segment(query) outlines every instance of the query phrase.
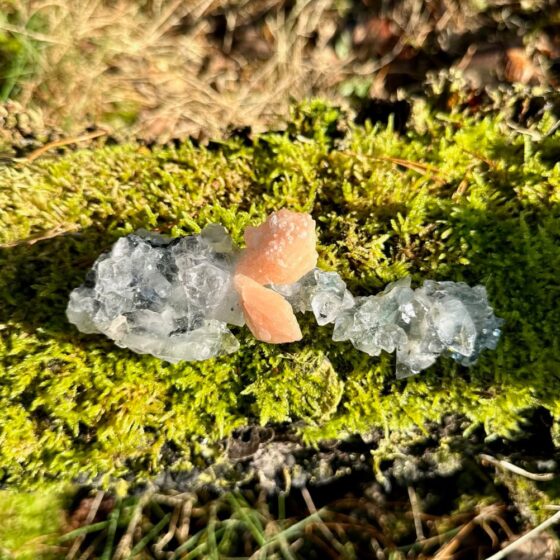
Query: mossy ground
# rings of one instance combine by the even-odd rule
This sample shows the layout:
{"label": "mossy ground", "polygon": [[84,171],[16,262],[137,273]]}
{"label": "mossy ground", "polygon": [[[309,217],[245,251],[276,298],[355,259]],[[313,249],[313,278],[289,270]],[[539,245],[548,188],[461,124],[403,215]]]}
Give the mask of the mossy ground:
{"label": "mossy ground", "polygon": [[52,486],[47,493],[43,490],[32,493],[23,493],[10,490],[0,491],[0,558],[12,558],[12,553],[17,552],[17,558],[23,560],[35,560],[39,557],[51,558],[51,554],[47,552],[56,541],[63,519],[59,510],[62,506],[61,499],[63,489],[59,486]]}
{"label": "mossy ground", "polygon": [[[355,127],[337,110],[316,102],[295,109],[288,131],[260,135],[251,140],[236,138],[202,147],[190,143],[150,149],[134,144],[78,150],[0,170],[0,296],[2,303],[0,314],[0,472],[3,482],[29,487],[45,481],[102,475],[148,477],[168,467],[187,468],[200,462],[214,443],[244,424],[302,420],[302,433],[309,443],[381,427],[388,434],[402,433],[453,413],[465,414],[475,426],[483,425],[488,436],[516,434],[523,411],[544,406],[556,420],[560,417],[560,343],[557,335],[560,322],[560,165],[560,133],[545,136],[554,120],[546,113],[529,136],[512,130],[500,113],[477,119],[460,112],[441,114],[417,103],[408,131],[399,135],[390,125]],[[312,213],[318,224],[320,267],[340,271],[353,293],[373,294],[387,283],[410,273],[417,284],[428,278],[485,284],[497,315],[505,319],[504,335],[496,351],[485,353],[474,368],[466,369],[445,358],[420,376],[396,381],[393,356],[369,357],[345,343],[332,343],[330,328],[319,328],[310,318],[303,320],[304,341],[276,347],[256,342],[245,329],[238,329],[242,347],[237,354],[204,362],[172,365],[116,347],[104,337],[79,334],[63,315],[70,290],[80,284],[93,261],[119,237],[141,227],[179,235],[193,233],[210,221],[224,224],[240,243],[244,226],[260,222],[269,212],[283,207]]]}

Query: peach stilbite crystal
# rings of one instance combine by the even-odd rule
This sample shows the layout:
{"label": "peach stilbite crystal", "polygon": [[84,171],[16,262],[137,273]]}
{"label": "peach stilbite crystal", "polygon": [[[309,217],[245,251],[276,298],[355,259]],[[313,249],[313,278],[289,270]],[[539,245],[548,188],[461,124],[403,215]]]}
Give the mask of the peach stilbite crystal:
{"label": "peach stilbite crystal", "polygon": [[302,334],[291,305],[279,294],[270,289],[266,288],[247,276],[237,273],[234,277],[234,285],[240,297],[241,304],[247,324],[254,337],[262,341],[275,344],[286,343],[301,340]]}
{"label": "peach stilbite crystal", "polygon": [[241,256],[236,267],[236,272],[249,277],[261,284],[287,284],[294,283],[316,266],[317,260],[315,222],[309,214],[290,211],[285,208],[271,214],[264,223],[257,227],[247,227],[244,234],[247,247]]}

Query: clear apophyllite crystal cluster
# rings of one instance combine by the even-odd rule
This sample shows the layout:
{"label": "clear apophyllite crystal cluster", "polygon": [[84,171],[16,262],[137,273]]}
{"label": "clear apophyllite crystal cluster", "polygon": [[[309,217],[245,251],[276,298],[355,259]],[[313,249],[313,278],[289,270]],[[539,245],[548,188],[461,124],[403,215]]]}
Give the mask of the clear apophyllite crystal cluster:
{"label": "clear apophyllite crystal cluster", "polygon": [[147,353],[171,362],[201,360],[237,351],[240,345],[227,325],[247,325],[257,339],[276,344],[300,340],[302,335],[295,314],[312,311],[319,325],[334,324],[333,341],[351,341],[356,348],[373,356],[396,351],[398,376],[403,377],[426,369],[441,355],[449,355],[463,365],[473,364],[482,350],[495,347],[500,335],[501,320],[495,317],[483,286],[470,287],[463,283],[426,281],[422,287],[412,290],[409,277],[391,284],[380,294],[354,298],[338,273],[317,269],[315,223],[309,215],[283,210],[274,213],[260,226],[247,228],[245,234],[246,250],[237,249],[223,226],[211,224],[198,235],[173,239],[157,234],[138,232],[118,240],[109,252],[99,257],[82,286],[72,292],[67,311],[68,318],[84,333],[104,333],[119,345],[140,353]]}
{"label": "clear apophyllite crystal cluster", "polygon": [[238,298],[232,289],[232,273],[234,265],[234,248],[225,229],[216,224],[205,229],[201,235],[173,239],[147,232],[139,232],[120,239],[113,246],[111,251],[100,256],[89,273],[84,284],[72,292],[67,310],[68,319],[84,333],[102,333],[114,340],[116,344],[139,353],[147,353],[171,362],[183,360],[204,360],[220,354],[234,352],[240,347],[226,324],[244,325],[244,321]]}
{"label": "clear apophyllite crystal cluster", "polygon": [[463,365],[473,365],[482,350],[495,348],[499,339],[502,320],[496,317],[488,302],[486,290],[483,286],[470,287],[464,283],[426,281],[421,288],[412,290],[410,276],[388,285],[382,293],[371,296],[353,298],[338,274],[315,269],[295,285],[279,287],[297,311],[313,311],[319,326],[334,322],[333,341],[350,341],[356,349],[376,357],[383,351],[396,353],[396,373],[399,378],[417,373],[433,364],[440,355],[449,355]]}

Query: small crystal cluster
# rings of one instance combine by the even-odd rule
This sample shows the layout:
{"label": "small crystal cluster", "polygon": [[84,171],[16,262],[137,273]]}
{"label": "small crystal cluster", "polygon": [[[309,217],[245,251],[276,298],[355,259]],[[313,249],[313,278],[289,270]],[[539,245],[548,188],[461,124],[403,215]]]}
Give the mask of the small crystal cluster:
{"label": "small crystal cluster", "polygon": [[339,274],[315,269],[296,284],[274,287],[286,296],[297,311],[313,311],[318,324],[334,323],[333,341],[348,340],[359,350],[376,357],[383,351],[396,352],[397,366],[397,377],[405,377],[419,372],[431,366],[440,355],[449,355],[463,365],[472,365],[482,350],[495,348],[499,339],[502,320],[496,318],[488,302],[486,290],[483,286],[470,287],[464,283],[426,281],[422,287],[414,290],[409,277],[388,285],[382,293],[373,296],[352,298]]}
{"label": "small crystal cluster", "polygon": [[171,362],[201,360],[236,351],[240,345],[227,326],[246,324],[257,339],[276,344],[300,340],[302,335],[294,312],[313,312],[318,325],[334,324],[333,341],[349,341],[359,350],[373,356],[396,351],[398,378],[414,374],[432,365],[439,355],[449,355],[463,365],[472,365],[482,350],[496,348],[502,320],[495,317],[483,286],[470,287],[463,283],[426,281],[422,287],[412,290],[409,277],[391,284],[379,295],[353,298],[339,274],[316,269],[315,223],[309,215],[282,210],[273,214],[260,226],[247,228],[245,235],[247,249],[241,251],[235,247],[225,228],[215,224],[208,225],[199,235],[173,239],[157,234],[138,232],[118,240],[109,252],[99,257],[83,285],[72,292],[67,310],[68,319],[85,333],[103,333],[119,345],[140,353],[147,353]]}
{"label": "small crystal cluster", "polygon": [[141,232],[119,239],[108,253],[101,255],[94,265],[83,285],[72,292],[67,310],[68,319],[85,333],[102,333],[114,340],[118,346],[129,348],[138,353],[147,353],[171,362],[183,360],[203,360],[217,355],[236,351],[239,347],[238,342],[227,327],[227,323],[242,325],[244,321],[236,291],[232,289],[233,268],[235,261],[235,249],[225,228],[218,225],[210,225],[200,235],[173,239],[156,234]]}

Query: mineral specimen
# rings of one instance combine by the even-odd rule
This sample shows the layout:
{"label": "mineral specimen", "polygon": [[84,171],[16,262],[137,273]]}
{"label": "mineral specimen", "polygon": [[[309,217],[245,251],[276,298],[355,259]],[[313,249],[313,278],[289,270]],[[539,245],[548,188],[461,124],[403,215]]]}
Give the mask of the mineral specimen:
{"label": "mineral specimen", "polygon": [[258,340],[276,344],[297,341],[303,337],[298,323],[291,306],[281,295],[272,290],[261,285],[250,278],[241,274],[236,274],[234,278],[234,284],[240,296],[242,306],[249,329]]}
{"label": "mineral specimen", "polygon": [[244,236],[247,248],[241,255],[236,268],[237,273],[243,274],[264,285],[273,283],[288,284],[298,281],[302,276],[314,268],[317,262],[315,223],[309,214],[298,213],[283,209],[277,212],[272,213],[264,223],[257,227],[247,227]]}
{"label": "mineral specimen", "polygon": [[227,323],[243,325],[243,317],[238,296],[233,287],[234,248],[225,230],[219,226],[211,226],[203,231],[201,235],[172,239],[156,234],[141,232],[119,239],[108,253],[101,255],[86,278],[85,284],[72,292],[66,315],[83,333],[102,333],[114,340],[116,344],[139,353],[147,353],[171,362],[183,360],[204,360],[217,355],[236,351],[240,345],[227,327]]}
{"label": "mineral specimen", "polygon": [[272,214],[261,226],[247,228],[245,235],[247,248],[241,251],[235,247],[225,228],[216,224],[209,225],[199,235],[174,239],[146,232],[138,232],[118,240],[109,252],[99,257],[83,285],[72,292],[67,310],[68,319],[85,333],[104,333],[119,345],[140,353],[148,353],[171,362],[182,360],[200,360],[236,351],[240,345],[226,325],[247,325],[257,339],[275,344],[297,341],[303,336],[294,313],[312,311],[319,325],[334,323],[333,341],[350,341],[359,350],[376,357],[383,351],[396,353],[397,377],[405,377],[430,367],[440,355],[448,355],[463,365],[472,365],[483,350],[496,348],[502,320],[495,317],[483,286],[470,287],[464,283],[426,281],[419,289],[412,289],[409,277],[387,286],[379,295],[353,298],[339,274],[316,269],[315,223],[309,215],[282,210]]}

